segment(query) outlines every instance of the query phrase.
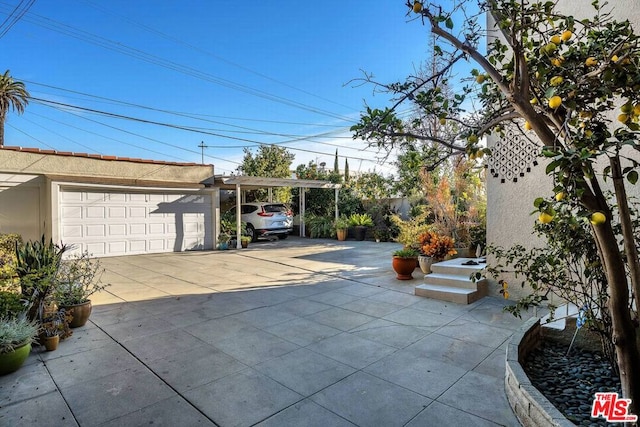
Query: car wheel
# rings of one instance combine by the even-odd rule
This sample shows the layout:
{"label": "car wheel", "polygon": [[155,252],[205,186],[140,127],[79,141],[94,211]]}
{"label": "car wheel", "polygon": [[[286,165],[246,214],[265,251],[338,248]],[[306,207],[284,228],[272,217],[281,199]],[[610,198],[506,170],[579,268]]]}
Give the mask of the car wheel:
{"label": "car wheel", "polygon": [[287,238],[288,236],[288,234],[279,234],[277,235],[280,240],[283,240]]}
{"label": "car wheel", "polygon": [[251,224],[247,224],[246,229],[247,237],[248,235],[251,239],[251,242],[256,242],[257,240],[257,236],[255,230],[255,229]]}

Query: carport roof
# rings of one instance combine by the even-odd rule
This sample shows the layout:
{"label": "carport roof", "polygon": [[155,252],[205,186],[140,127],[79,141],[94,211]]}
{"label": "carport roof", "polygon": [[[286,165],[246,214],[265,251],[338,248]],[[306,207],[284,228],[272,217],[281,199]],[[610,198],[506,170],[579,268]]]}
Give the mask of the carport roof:
{"label": "carport roof", "polygon": [[232,190],[236,188],[236,185],[240,185],[244,189],[253,189],[273,187],[291,187],[314,188],[336,189],[341,188],[341,184],[332,183],[328,181],[316,180],[310,180],[286,178],[274,178],[238,175],[226,176],[219,175],[215,177],[215,186],[223,189]]}

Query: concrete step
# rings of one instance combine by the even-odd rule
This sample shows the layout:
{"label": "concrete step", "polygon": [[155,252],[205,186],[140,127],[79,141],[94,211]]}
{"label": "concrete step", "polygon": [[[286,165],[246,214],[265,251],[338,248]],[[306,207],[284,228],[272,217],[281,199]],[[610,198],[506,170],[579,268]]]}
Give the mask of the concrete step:
{"label": "concrete step", "polygon": [[476,290],[478,286],[467,276],[452,274],[448,274],[447,270],[447,274],[439,273],[435,272],[424,276],[424,283],[426,284],[442,286],[447,286],[460,288],[464,288]]}
{"label": "concrete step", "polygon": [[427,283],[416,286],[414,291],[415,295],[425,297],[451,302],[462,304],[469,304],[474,302],[487,295],[487,287],[486,283],[478,283],[478,290],[472,289],[446,286],[432,285]]}
{"label": "concrete step", "polygon": [[[486,263],[479,263],[479,259],[469,258],[457,258],[453,259],[432,264],[431,268],[432,272],[436,273],[456,275],[464,276],[468,278],[474,273],[482,270],[486,265]],[[478,262],[478,265],[464,265],[463,263],[468,261],[471,260]]]}

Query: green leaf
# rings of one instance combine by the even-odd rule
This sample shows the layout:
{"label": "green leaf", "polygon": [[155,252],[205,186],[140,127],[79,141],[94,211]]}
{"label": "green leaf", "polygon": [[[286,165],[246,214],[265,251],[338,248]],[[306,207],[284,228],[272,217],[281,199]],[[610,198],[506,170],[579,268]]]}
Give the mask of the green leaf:
{"label": "green leaf", "polygon": [[545,173],[548,174],[555,170],[561,164],[561,160],[555,160],[548,164],[546,168]]}
{"label": "green leaf", "polygon": [[535,208],[539,208],[544,201],[545,200],[541,197],[539,197],[535,199],[533,204]]}
{"label": "green leaf", "polygon": [[634,185],[637,183],[638,179],[638,172],[634,170],[627,174],[627,179],[630,183]]}
{"label": "green leaf", "polygon": [[448,29],[453,29],[454,25],[452,20],[450,17],[446,19],[445,24]]}

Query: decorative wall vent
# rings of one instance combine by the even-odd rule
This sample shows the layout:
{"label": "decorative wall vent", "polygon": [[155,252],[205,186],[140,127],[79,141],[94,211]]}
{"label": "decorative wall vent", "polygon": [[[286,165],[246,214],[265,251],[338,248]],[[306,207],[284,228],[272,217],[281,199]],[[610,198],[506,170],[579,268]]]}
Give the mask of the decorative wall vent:
{"label": "decorative wall vent", "polygon": [[525,173],[531,172],[531,168],[538,165],[537,158],[540,151],[540,146],[530,139],[523,135],[521,130],[514,124],[506,128],[504,137],[496,137],[494,143],[491,147],[492,154],[488,157],[486,166],[489,170],[489,173],[495,178],[499,178],[501,183],[508,181],[517,182],[519,177],[524,177]]}

